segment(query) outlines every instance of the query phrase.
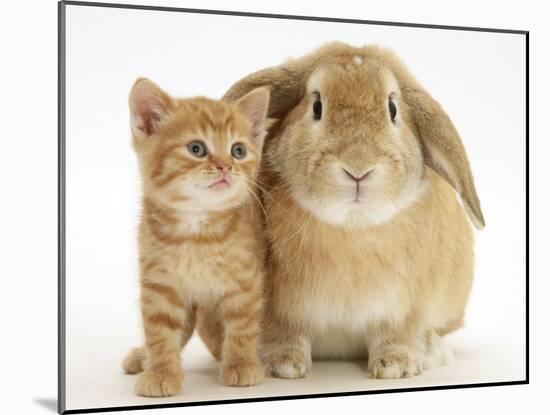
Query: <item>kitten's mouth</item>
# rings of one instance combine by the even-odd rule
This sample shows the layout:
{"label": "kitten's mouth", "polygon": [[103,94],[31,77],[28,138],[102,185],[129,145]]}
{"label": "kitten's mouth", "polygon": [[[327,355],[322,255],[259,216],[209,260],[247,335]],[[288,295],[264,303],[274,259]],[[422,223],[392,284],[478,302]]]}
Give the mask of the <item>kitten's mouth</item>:
{"label": "kitten's mouth", "polygon": [[209,186],[210,189],[218,190],[227,189],[230,185],[230,183],[227,177],[222,177],[222,178],[218,180]]}

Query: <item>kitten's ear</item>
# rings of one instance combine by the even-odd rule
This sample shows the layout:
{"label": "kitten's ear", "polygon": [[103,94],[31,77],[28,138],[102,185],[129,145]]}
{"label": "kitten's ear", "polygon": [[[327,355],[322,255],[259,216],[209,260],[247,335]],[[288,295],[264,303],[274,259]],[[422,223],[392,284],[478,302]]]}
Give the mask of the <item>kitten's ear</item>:
{"label": "kitten's ear", "polygon": [[162,121],[170,112],[175,106],[175,101],[153,82],[145,78],[139,78],[135,83],[130,93],[129,102],[132,134],[136,140],[147,138],[157,132]]}
{"label": "kitten's ear", "polygon": [[253,90],[239,99],[233,104],[239,111],[245,115],[252,125],[252,130],[255,142],[261,147],[266,133],[266,120],[270,97],[270,93],[268,89],[264,87],[260,87]]}

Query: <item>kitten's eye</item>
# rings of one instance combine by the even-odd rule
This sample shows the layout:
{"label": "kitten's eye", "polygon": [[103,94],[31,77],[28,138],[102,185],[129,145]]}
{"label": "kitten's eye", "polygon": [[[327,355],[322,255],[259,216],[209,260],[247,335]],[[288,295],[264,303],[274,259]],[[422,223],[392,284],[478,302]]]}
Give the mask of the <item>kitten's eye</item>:
{"label": "kitten's eye", "polygon": [[187,143],[187,148],[190,153],[194,156],[200,158],[204,157],[207,153],[207,149],[205,143],[201,141],[194,141],[188,144]]}
{"label": "kitten's eye", "polygon": [[393,122],[395,122],[395,118],[397,113],[397,109],[396,106],[391,97],[390,97],[388,101],[388,107],[392,123]]}
{"label": "kitten's eye", "polygon": [[314,95],[316,95],[316,99],[314,102],[313,107],[313,111],[314,119],[316,120],[320,120],[322,116],[322,104],[320,96],[320,94],[318,92]]}
{"label": "kitten's eye", "polygon": [[244,144],[240,143],[234,143],[231,149],[231,153],[233,157],[237,159],[241,159],[245,157],[247,153],[247,150]]}

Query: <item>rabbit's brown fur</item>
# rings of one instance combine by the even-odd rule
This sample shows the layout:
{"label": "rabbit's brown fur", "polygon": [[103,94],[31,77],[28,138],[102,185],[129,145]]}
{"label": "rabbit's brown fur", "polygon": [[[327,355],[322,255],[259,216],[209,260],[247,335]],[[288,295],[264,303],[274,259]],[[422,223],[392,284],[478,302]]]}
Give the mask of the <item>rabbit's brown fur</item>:
{"label": "rabbit's brown fur", "polygon": [[[269,116],[278,120],[271,129],[264,150],[264,167],[261,179],[265,188],[266,228],[270,249],[268,259],[266,316],[261,353],[269,373],[277,377],[296,378],[305,376],[312,358],[341,358],[368,357],[368,371],[372,377],[391,378],[416,375],[424,369],[444,364],[453,357],[439,336],[460,327],[472,283],[473,267],[473,234],[466,212],[476,227],[483,228],[484,221],[464,148],[451,121],[435,100],[420,86],[391,52],[375,47],[357,48],[338,43],[328,45],[302,58],[249,75],[234,85],[224,97],[231,102],[258,86],[271,87]],[[312,106],[319,95],[323,107],[321,120],[314,120]],[[394,123],[388,110],[390,96],[398,109]],[[462,197],[464,207],[458,202],[455,191]],[[358,182],[349,176],[366,178]]]}

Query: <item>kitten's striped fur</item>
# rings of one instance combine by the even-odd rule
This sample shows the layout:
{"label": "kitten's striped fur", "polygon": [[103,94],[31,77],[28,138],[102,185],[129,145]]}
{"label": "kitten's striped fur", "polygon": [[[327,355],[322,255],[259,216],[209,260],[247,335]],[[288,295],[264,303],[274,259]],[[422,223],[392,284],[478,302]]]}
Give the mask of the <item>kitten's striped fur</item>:
{"label": "kitten's striped fur", "polygon": [[[193,333],[195,326],[214,356],[222,360],[221,380],[225,385],[246,386],[262,382],[264,375],[257,354],[257,340],[263,305],[264,246],[261,225],[260,205],[254,190],[260,163],[269,93],[266,89],[257,89],[233,105],[204,98],[173,99],[149,80],[139,79],[130,93],[133,141],[138,157],[143,183],[143,206],[139,234],[141,309],[145,338],[145,347],[133,349],[122,364],[127,373],[140,373],[136,383],[136,394],[144,396],[170,396],[179,392],[182,382],[180,352]],[[187,145],[201,139],[208,152],[202,157],[195,156]],[[237,142],[242,143],[247,151],[243,159],[232,158],[232,146]],[[228,182],[212,187],[224,176]]]}

